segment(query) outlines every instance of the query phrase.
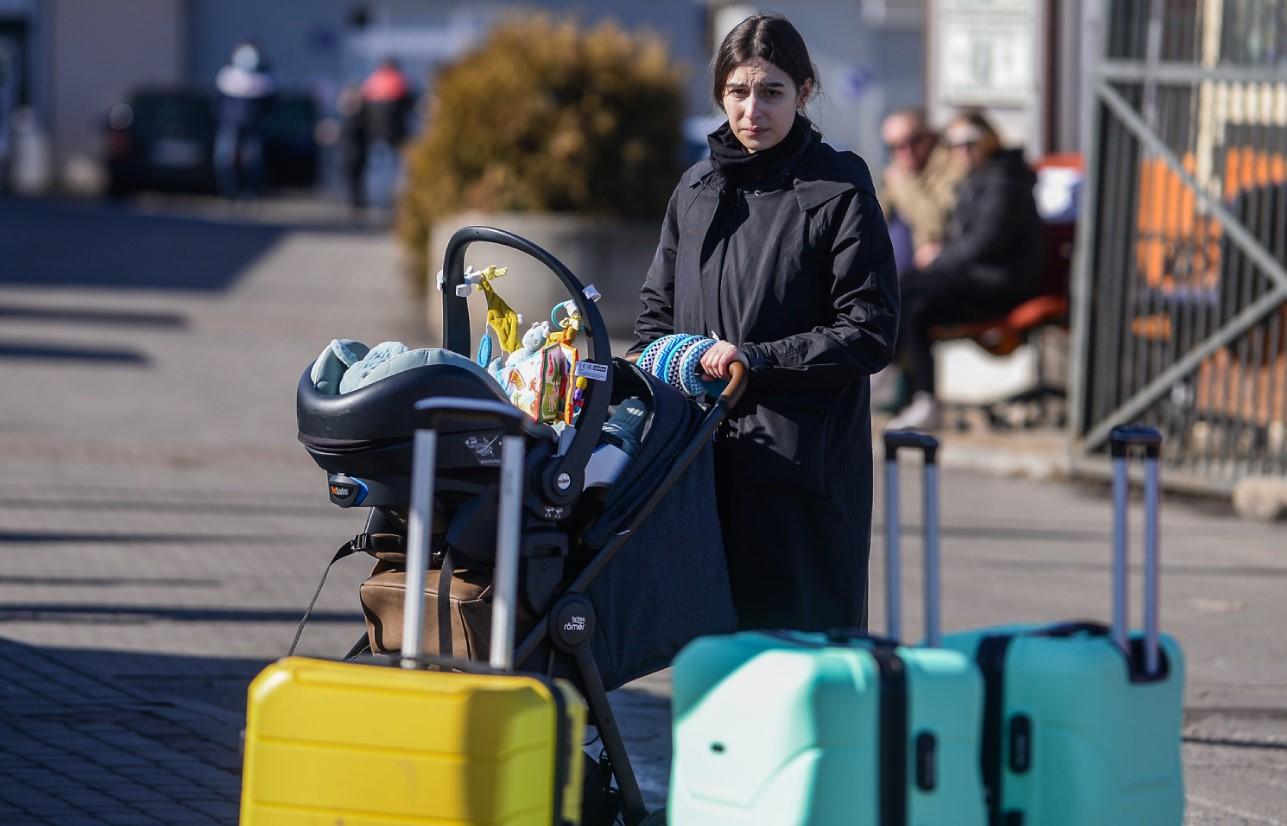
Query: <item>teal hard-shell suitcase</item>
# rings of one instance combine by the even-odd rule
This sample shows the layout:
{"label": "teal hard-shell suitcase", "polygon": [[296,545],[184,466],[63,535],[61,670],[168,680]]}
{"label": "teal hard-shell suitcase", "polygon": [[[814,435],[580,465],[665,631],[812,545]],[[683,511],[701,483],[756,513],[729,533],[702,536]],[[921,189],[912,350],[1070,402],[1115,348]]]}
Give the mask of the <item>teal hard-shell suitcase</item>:
{"label": "teal hard-shell suitcase", "polygon": [[[978,759],[983,683],[969,656],[940,648],[903,646],[891,640],[839,629],[828,633],[752,632],[696,640],[681,652],[673,665],[673,759],[667,814],[670,826],[981,826],[987,821]],[[937,568],[937,471],[931,439],[911,438],[892,447],[912,445],[926,448],[926,568]],[[896,540],[889,543],[889,630],[897,632],[897,495],[892,484],[887,495],[895,517],[886,526]],[[927,626],[931,642],[937,635],[937,571],[927,587]]]}
{"label": "teal hard-shell suitcase", "polygon": [[[1158,631],[1158,467],[1161,435],[1149,428],[1114,429],[1111,439],[1115,501],[1113,619],[1111,628],[1085,621],[1054,625],[1015,625],[948,635],[942,643],[977,660],[987,686],[980,763],[988,794],[990,824],[996,826],[1179,826],[1183,822],[1184,792],[1181,755],[1184,661],[1178,642]],[[1128,634],[1126,529],[1128,493],[1126,454],[1132,445],[1143,445],[1146,455],[1145,516],[1145,632]]]}

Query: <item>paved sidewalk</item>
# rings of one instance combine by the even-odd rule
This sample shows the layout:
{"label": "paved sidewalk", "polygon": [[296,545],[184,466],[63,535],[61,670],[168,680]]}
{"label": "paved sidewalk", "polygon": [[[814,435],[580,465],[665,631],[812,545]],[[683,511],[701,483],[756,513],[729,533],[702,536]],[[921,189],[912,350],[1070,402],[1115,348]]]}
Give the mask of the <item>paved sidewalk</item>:
{"label": "paved sidewalk", "polygon": [[[114,806],[142,811],[146,823],[235,823],[238,747],[247,683],[263,666],[284,653],[323,567],[339,544],[360,529],[362,515],[329,505],[323,476],[295,441],[294,388],[302,369],[333,336],[426,345],[420,302],[409,300],[388,235],[339,228],[311,215],[308,227],[214,215],[203,218],[0,200],[0,386],[6,387],[0,411],[0,639],[0,670],[0,825],[102,823]],[[1222,503],[1168,497],[1164,513],[1164,627],[1183,641],[1188,657],[1185,750],[1189,824],[1287,826],[1287,600],[1287,527],[1239,522]],[[996,435],[947,433],[943,458],[944,624],[949,630],[999,622],[1106,616],[1110,506],[1104,487],[1039,481],[1058,474],[1061,447],[1044,433]],[[654,804],[664,799],[669,761],[668,675],[662,672],[613,697],[645,795]],[[300,652],[334,657],[348,648],[363,628],[355,594],[371,560],[355,556],[335,566]],[[904,586],[908,635],[915,635],[920,580],[916,480],[907,478]],[[880,628],[883,576],[879,502],[872,552],[873,624]]]}
{"label": "paved sidewalk", "polygon": [[8,826],[98,824],[113,826],[207,826],[236,823],[240,788],[239,720],[236,715],[199,704],[152,697],[79,669],[39,649],[0,639],[0,806],[0,822]]}

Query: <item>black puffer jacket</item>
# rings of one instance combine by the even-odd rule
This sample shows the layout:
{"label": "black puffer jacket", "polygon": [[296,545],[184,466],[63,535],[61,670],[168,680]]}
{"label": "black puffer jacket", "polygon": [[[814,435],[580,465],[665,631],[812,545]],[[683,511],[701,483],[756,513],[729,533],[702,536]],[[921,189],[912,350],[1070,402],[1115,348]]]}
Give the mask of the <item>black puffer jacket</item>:
{"label": "black puffer jacket", "polygon": [[891,244],[866,164],[854,154],[835,151],[811,131],[792,157],[753,187],[735,188],[706,160],[689,169],[671,197],[657,251],[642,291],[643,310],[636,324],[636,350],[671,331],[717,336],[739,345],[753,367],[750,393],[718,437],[716,456],[720,513],[735,600],[742,627],[815,628],[865,625],[867,569],[872,501],[872,461],[868,377],[889,362],[896,338],[899,292]]}
{"label": "black puffer jacket", "polygon": [[946,270],[968,270],[976,280],[997,290],[999,296],[1018,302],[1034,296],[1040,291],[1043,259],[1043,223],[1037,211],[1033,190],[1037,178],[1019,149],[997,152],[982,166],[968,175],[958,189],[956,204],[948,220],[942,250],[930,268]]}

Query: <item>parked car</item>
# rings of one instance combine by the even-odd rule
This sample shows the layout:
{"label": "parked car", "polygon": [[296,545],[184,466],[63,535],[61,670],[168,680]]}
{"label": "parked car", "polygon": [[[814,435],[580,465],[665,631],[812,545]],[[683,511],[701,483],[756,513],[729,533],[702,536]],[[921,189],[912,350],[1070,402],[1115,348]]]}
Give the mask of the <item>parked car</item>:
{"label": "parked car", "polygon": [[274,97],[265,115],[262,128],[268,186],[291,187],[311,187],[318,181],[319,151],[315,135],[319,117],[316,103],[311,95],[296,93],[281,93]]}
{"label": "parked car", "polygon": [[[142,89],[110,109],[104,131],[104,148],[109,194],[118,196],[141,190],[204,193],[215,192],[213,149],[217,126],[215,93],[200,89]],[[268,187],[311,187],[318,177],[318,149],[314,135],[318,112],[312,97],[306,94],[283,92],[273,97],[262,123],[266,180]]]}
{"label": "parked car", "polygon": [[215,121],[211,96],[200,90],[149,89],[133,93],[126,101],[113,106],[108,115],[104,137],[104,153],[107,170],[109,195],[123,195],[140,189],[188,192],[214,192],[213,151]]}

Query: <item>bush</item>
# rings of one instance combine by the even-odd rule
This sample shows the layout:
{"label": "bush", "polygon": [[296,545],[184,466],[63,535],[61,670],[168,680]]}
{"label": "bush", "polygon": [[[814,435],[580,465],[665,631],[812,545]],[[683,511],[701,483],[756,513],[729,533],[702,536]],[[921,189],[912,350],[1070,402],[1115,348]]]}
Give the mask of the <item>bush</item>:
{"label": "bush", "polygon": [[607,22],[590,29],[542,15],[510,19],[497,26],[481,45],[438,74],[426,127],[405,152],[406,184],[398,203],[398,233],[408,250],[418,285],[423,288],[430,228],[435,220],[463,210],[568,212],[624,218],[659,217],[677,180],[681,122],[684,108],[681,78],[661,40],[649,35],[632,35]]}

